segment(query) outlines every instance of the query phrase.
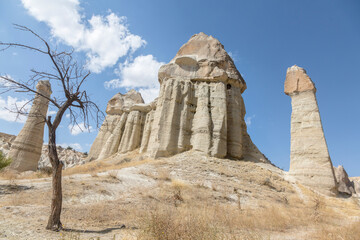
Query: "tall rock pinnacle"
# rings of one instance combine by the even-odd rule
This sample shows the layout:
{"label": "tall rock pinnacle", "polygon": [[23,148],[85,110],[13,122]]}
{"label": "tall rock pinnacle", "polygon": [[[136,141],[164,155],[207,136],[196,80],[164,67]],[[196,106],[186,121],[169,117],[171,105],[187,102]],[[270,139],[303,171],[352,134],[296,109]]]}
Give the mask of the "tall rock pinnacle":
{"label": "tall rock pinnacle", "polygon": [[49,81],[39,81],[36,87],[37,91],[41,94],[36,94],[29,114],[26,122],[24,126],[12,144],[9,156],[12,160],[10,168],[18,171],[37,170],[38,162],[40,158],[42,149],[43,142],[44,128],[44,117],[46,117],[48,106],[49,100],[42,96],[50,97],[51,93],[51,86]]}
{"label": "tall rock pinnacle", "polygon": [[297,179],[301,183],[328,195],[334,195],[337,193],[336,186],[336,181],[332,164],[329,154],[323,130],[316,98],[316,89],[314,84],[304,69],[295,65],[288,68],[285,82],[284,92],[291,97],[292,101],[291,130],[290,168],[289,173]]}

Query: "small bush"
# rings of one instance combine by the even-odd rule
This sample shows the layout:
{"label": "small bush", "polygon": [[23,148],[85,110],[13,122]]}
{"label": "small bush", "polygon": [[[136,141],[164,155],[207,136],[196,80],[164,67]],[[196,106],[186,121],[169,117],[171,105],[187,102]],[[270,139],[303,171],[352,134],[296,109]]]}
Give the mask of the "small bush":
{"label": "small bush", "polygon": [[69,146],[65,149],[69,150],[73,150],[73,148]]}
{"label": "small bush", "polygon": [[2,152],[1,150],[0,153],[0,170],[10,165],[11,161],[12,161],[11,159],[6,157]]}

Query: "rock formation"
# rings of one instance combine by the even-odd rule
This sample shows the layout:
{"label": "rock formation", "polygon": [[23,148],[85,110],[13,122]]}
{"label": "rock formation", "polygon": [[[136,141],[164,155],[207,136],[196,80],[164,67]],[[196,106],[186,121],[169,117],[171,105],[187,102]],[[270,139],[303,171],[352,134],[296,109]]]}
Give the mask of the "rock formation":
{"label": "rock formation", "polygon": [[297,179],[301,183],[328,195],[335,195],[337,191],[336,181],[332,164],[329,154],[323,130],[316,98],[316,89],[314,84],[304,69],[294,65],[287,70],[284,92],[291,97],[292,108],[291,123],[291,139],[290,168],[289,173]]}
{"label": "rock formation", "polygon": [[245,110],[242,94],[246,88],[246,83],[236,68],[232,60],[226,52],[222,44],[217,39],[202,33],[193,36],[187,43],[182,46],[174,58],[167,64],[161,67],[159,71],[160,93],[158,98],[150,104],[144,104],[140,96],[125,111],[121,102],[125,95],[118,94],[109,101],[106,119],[90,151],[90,159],[104,158],[116,153],[124,153],[140,147],[140,152],[145,153],[153,157],[166,157],[191,149],[203,152],[209,155],[221,158],[228,157],[236,159],[244,159],[267,162],[267,160],[252,142],[247,132],[246,125],[244,120]]}
{"label": "rock formation", "polygon": [[338,167],[334,167],[334,171],[338,187],[337,189],[339,193],[341,193],[346,194],[351,196],[351,195],[356,193],[354,187],[354,182],[349,179],[348,175],[343,166],[339,165]]}
{"label": "rock formation", "polygon": [[[199,33],[193,36],[187,43],[182,46],[170,63],[162,66],[159,71],[160,92],[153,118],[153,123],[149,140],[151,144],[147,150],[151,156],[156,157],[168,156],[192,149],[204,152],[209,155],[221,158],[227,157],[241,159],[250,154],[249,149],[253,152],[259,152],[248,136],[244,119],[245,113],[245,108],[242,95],[246,88],[246,83],[236,68],[232,60],[226,52],[222,44],[216,39],[203,33]],[[265,160],[261,153],[260,159]]]}
{"label": "rock formation", "polygon": [[43,144],[44,126],[44,117],[46,116],[48,108],[48,99],[42,96],[50,97],[51,93],[51,86],[49,81],[39,81],[36,87],[38,93],[35,97],[30,111],[26,122],[24,126],[12,144],[11,149],[8,156],[12,159],[12,164],[11,162],[10,168],[18,171],[36,170],[38,166],[38,162],[40,158]]}
{"label": "rock formation", "polygon": [[[140,146],[141,140],[140,136],[142,131],[141,129],[145,120],[145,111],[149,109],[144,106],[144,102],[140,94],[134,90],[130,90],[129,92],[123,95],[119,93],[112,97],[108,103],[106,110],[107,115],[91,148],[89,154],[89,160],[99,159],[105,158],[119,151],[122,152],[132,150]],[[136,110],[131,108],[136,104],[140,104]]]}

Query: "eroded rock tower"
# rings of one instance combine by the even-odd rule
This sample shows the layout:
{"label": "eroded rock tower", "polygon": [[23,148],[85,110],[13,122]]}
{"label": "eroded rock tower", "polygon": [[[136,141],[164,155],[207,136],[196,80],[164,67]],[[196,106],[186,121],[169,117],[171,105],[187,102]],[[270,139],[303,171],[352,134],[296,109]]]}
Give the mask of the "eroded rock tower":
{"label": "eroded rock tower", "polygon": [[18,171],[27,171],[29,170],[36,171],[38,166],[38,162],[40,158],[42,149],[43,142],[44,128],[45,123],[44,119],[47,113],[49,100],[42,96],[50,97],[51,93],[51,86],[49,81],[39,81],[36,87],[37,91],[41,94],[36,94],[30,111],[26,122],[24,126],[12,144],[11,149],[8,156],[12,159],[12,164],[11,162],[10,168]]}
{"label": "eroded rock tower", "polygon": [[289,173],[297,179],[301,183],[328,195],[335,195],[337,192],[336,181],[332,164],[328,150],[324,134],[317,102],[316,97],[316,89],[314,84],[304,69],[295,65],[288,68],[285,82],[284,92],[291,97],[292,108],[291,123],[291,139],[290,162],[290,168]]}

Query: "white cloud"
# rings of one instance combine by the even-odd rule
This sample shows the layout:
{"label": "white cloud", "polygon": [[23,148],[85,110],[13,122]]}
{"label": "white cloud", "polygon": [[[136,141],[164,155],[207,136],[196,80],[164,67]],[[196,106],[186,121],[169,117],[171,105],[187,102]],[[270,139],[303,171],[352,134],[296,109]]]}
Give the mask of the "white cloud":
{"label": "white cloud", "polygon": [[245,118],[245,122],[247,126],[250,126],[252,122],[252,121],[255,117],[255,115],[251,115],[253,116],[249,116]]}
{"label": "white cloud", "polygon": [[158,71],[163,62],[159,62],[151,55],[144,56],[138,56],[131,62],[127,60],[124,64],[119,64],[119,71],[118,69],[120,79],[115,79],[108,81],[104,83],[105,88],[111,89],[118,88],[122,87],[128,90],[132,88],[137,88],[140,92],[144,98],[145,102],[149,102],[158,96],[159,87],[158,78]]}
{"label": "white cloud", "polygon": [[[13,86],[14,86],[14,84],[8,81],[1,78],[0,79],[0,87],[3,88],[9,88]],[[9,79],[14,80],[10,75],[6,74],[1,76],[7,78]]]}
{"label": "white cloud", "polygon": [[71,135],[77,135],[86,131],[89,132],[89,131],[92,132],[94,127],[90,126],[87,128],[86,128],[84,123],[83,122],[76,125],[69,125],[68,128],[70,131]]}
{"label": "white cloud", "polygon": [[[18,122],[23,123],[26,121],[26,116],[20,115],[18,115],[15,111],[25,105],[30,100],[18,100],[17,98],[9,96],[5,99],[0,96],[0,119],[7,121],[13,122],[14,121]],[[23,110],[27,113],[30,109],[32,104],[27,104]]]}
{"label": "white cloud", "polygon": [[81,14],[80,2],[77,0],[22,0],[23,5],[29,12],[29,13],[39,21],[45,22],[51,29],[52,36],[73,47],[77,50],[85,52],[88,58],[88,68],[92,71],[97,73],[102,71],[104,68],[114,66],[119,58],[135,51],[147,43],[139,36],[131,33],[126,24],[126,17],[120,17],[115,14],[110,12],[107,16],[94,15],[86,22]]}
{"label": "white cloud", "polygon": [[63,144],[58,144],[58,146],[62,146],[60,147],[65,148],[70,147],[78,151],[82,151],[83,150],[82,146],[78,143],[69,143],[71,144],[65,143],[61,143]]}

